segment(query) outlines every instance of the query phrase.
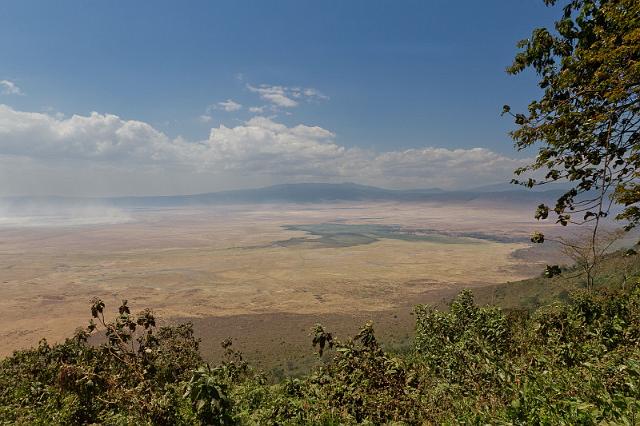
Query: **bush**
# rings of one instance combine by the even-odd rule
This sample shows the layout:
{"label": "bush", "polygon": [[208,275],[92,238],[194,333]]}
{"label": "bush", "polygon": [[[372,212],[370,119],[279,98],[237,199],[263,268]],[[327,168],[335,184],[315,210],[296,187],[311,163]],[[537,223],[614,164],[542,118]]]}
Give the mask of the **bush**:
{"label": "bush", "polygon": [[[371,323],[365,324],[357,335],[343,342],[318,324],[312,331],[314,345],[327,362],[305,377],[270,384],[265,375],[251,368],[231,346],[231,340],[224,341],[225,358],[215,367],[202,362],[191,324],[158,328],[150,310],[133,317],[124,301],[114,322],[104,321],[104,303],[94,300],[90,325],[62,343],[51,346],[44,340],[35,348],[17,352],[0,362],[0,424],[220,424],[327,424],[441,423],[568,424],[635,424],[640,410],[640,289],[623,292],[572,292],[566,302],[544,307],[531,314],[526,311],[505,312],[495,307],[477,306],[468,290],[457,296],[446,313],[424,306],[416,307],[416,333],[414,350],[397,356],[385,351],[377,340]],[[103,343],[98,344],[93,335],[101,333]]]}

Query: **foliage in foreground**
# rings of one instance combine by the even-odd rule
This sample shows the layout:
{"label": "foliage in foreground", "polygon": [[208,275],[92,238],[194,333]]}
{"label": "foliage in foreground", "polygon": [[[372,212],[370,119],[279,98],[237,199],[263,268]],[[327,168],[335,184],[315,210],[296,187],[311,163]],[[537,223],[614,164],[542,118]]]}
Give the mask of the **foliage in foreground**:
{"label": "foliage in foreground", "polygon": [[[640,417],[640,286],[624,292],[574,292],[568,303],[556,303],[533,312],[505,312],[495,307],[477,307],[470,292],[461,292],[446,313],[418,305],[415,345],[411,352],[399,356],[388,353],[378,344],[371,324],[366,324],[355,338],[342,342],[317,325],[312,339],[329,360],[306,377],[270,384],[264,375],[250,368],[226,341],[227,358],[217,366],[208,366],[198,355],[198,343],[189,324],[158,328],[150,311],[134,317],[124,302],[114,322],[104,321],[102,301],[94,301],[90,326],[62,344],[50,345],[44,341],[36,348],[20,351],[0,363],[0,424],[257,424],[442,423],[579,424],[635,424]],[[107,340],[99,345],[88,342],[88,333],[102,330]]]}

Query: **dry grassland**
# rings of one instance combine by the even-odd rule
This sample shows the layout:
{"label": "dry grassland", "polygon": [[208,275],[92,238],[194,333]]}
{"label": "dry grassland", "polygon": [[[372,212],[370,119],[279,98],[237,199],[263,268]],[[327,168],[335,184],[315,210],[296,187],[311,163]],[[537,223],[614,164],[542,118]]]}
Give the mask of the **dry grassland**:
{"label": "dry grassland", "polygon": [[[163,318],[191,318],[203,326],[203,335],[211,338],[256,330],[249,318],[266,330],[269,317],[274,327],[289,324],[286,333],[305,329],[314,318],[344,318],[378,312],[388,316],[390,325],[414,303],[436,301],[463,286],[477,286],[526,278],[539,272],[539,264],[532,265],[513,253],[529,245],[516,239],[526,237],[537,224],[530,221],[531,210],[473,205],[412,204],[406,203],[370,203],[364,204],[238,206],[129,211],[133,220],[127,223],[74,227],[0,228],[0,355],[35,344],[45,335],[50,340],[63,339],[88,320],[88,301],[95,296],[102,297],[113,311],[121,299],[127,298],[134,310],[151,307]],[[459,238],[453,243],[383,239],[372,243],[342,247],[319,247],[309,244],[284,245],[279,243],[294,238],[317,238],[301,231],[285,230],[283,226],[324,223],[396,225],[452,233],[480,232],[498,237],[517,238],[512,242],[500,242],[483,239]],[[211,331],[211,324],[244,324],[241,328]],[[215,345],[208,340],[203,347],[213,354]]]}

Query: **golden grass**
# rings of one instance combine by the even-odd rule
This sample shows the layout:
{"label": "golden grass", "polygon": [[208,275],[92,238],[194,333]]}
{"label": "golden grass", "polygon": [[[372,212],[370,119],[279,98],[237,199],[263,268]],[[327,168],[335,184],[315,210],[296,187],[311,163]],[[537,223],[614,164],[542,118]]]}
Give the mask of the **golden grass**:
{"label": "golden grass", "polygon": [[88,302],[94,296],[102,297],[113,311],[121,299],[126,298],[135,310],[151,307],[164,318],[200,318],[243,315],[288,313],[311,315],[347,314],[381,311],[437,299],[445,291],[463,286],[476,286],[528,278],[534,269],[523,258],[511,256],[514,251],[528,246],[523,243],[503,243],[475,240],[467,244],[447,244],[384,239],[372,244],[338,248],[316,248],[304,246],[272,247],[271,242],[306,236],[304,232],[283,230],[284,225],[333,222],[391,224],[459,232],[485,232],[505,236],[526,236],[535,225],[530,219],[531,211],[464,205],[371,203],[365,204],[243,206],[138,212],[133,223],[73,228],[0,228],[0,355],[35,344],[44,336],[53,341],[68,336],[88,319]]}

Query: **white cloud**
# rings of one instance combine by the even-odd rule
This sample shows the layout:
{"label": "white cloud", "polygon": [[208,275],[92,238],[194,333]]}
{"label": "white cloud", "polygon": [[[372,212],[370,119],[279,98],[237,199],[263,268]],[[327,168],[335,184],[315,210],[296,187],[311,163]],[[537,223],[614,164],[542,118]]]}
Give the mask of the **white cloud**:
{"label": "white cloud", "polygon": [[5,105],[0,105],[0,154],[9,155],[18,155],[43,159],[60,158],[105,161],[155,161],[173,156],[167,151],[172,147],[171,142],[167,136],[146,123],[133,120],[125,121],[114,115],[93,112],[88,116],[74,115],[67,119],[60,119],[44,113],[24,112],[17,111]]}
{"label": "white cloud", "polygon": [[51,115],[60,120],[64,118],[65,116],[65,114],[63,112],[57,111],[53,107],[49,106],[45,107],[42,110],[48,114]]}
{"label": "white cloud", "polygon": [[7,80],[0,80],[0,93],[4,94],[5,95],[22,95],[24,94],[21,90],[14,82]]}
{"label": "white cloud", "polygon": [[280,86],[275,86],[261,85],[257,87],[247,84],[247,88],[254,93],[258,93],[262,99],[280,107],[289,108],[298,106],[298,102],[289,97],[287,88]]}
{"label": "white cloud", "polygon": [[[510,158],[483,148],[464,149],[426,148],[379,152],[339,145],[332,131],[316,126],[300,125],[289,127],[265,117],[255,117],[235,127],[220,126],[212,129],[207,139],[190,142],[182,138],[172,138],[143,122],[123,119],[115,115],[94,113],[87,116],[76,115],[64,119],[41,113],[17,111],[6,105],[0,105],[0,168],[6,169],[0,174],[0,193],[19,192],[20,182],[37,182],[38,188],[51,193],[65,193],[72,185],[75,190],[95,195],[93,186],[113,182],[109,193],[182,192],[203,191],[243,185],[261,185],[272,183],[314,181],[333,182],[351,181],[388,187],[426,187],[437,186],[449,188],[472,186],[509,179],[514,169],[527,161]],[[8,169],[19,175],[19,179],[1,179]],[[66,175],[65,185],[59,182]]]}
{"label": "white cloud", "polygon": [[330,98],[319,91],[316,89],[310,88],[306,88],[304,89],[298,89],[302,95],[309,99],[323,100],[327,100]]}
{"label": "white cloud", "polygon": [[248,90],[259,95],[260,98],[270,103],[273,107],[292,108],[298,106],[300,102],[304,100],[309,101],[313,101],[328,100],[329,98],[316,89],[312,88],[288,87],[284,86],[270,85],[263,84],[257,87],[247,84],[246,86]]}
{"label": "white cloud", "polygon": [[242,109],[243,107],[242,105],[236,102],[231,99],[227,99],[226,101],[219,102],[216,104],[209,105],[205,110],[205,113],[197,117],[199,121],[203,123],[207,123],[211,122],[213,118],[212,113],[217,110],[222,110],[228,112],[234,112]]}
{"label": "white cloud", "polygon": [[217,104],[217,108],[223,110],[227,112],[233,112],[242,109],[242,105],[236,102],[231,99],[227,99],[226,101],[220,102]]}
{"label": "white cloud", "polygon": [[259,114],[263,114],[267,108],[267,106],[262,106],[258,107],[256,106],[252,106],[254,107],[250,107],[249,110],[250,112]]}

